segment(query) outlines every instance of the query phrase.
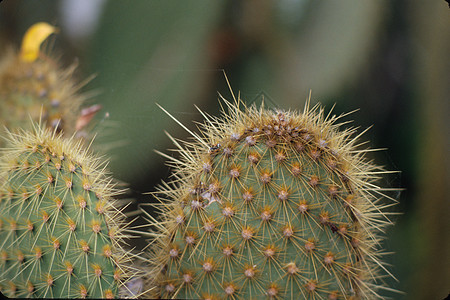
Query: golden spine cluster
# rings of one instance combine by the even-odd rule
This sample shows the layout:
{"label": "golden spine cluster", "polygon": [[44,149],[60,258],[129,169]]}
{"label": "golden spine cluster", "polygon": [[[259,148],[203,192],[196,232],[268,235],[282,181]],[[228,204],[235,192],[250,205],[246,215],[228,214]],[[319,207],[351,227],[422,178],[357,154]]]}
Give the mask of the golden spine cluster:
{"label": "golden spine cluster", "polygon": [[162,185],[155,194],[159,199],[160,220],[150,219],[154,227],[150,258],[153,272],[150,280],[153,296],[162,298],[243,299],[266,297],[278,299],[367,299],[380,297],[376,292],[382,287],[383,272],[390,275],[380,258],[383,254],[380,247],[385,227],[392,224],[385,209],[397,202],[385,194],[386,189],[375,185],[378,178],[386,172],[366,159],[365,155],[369,150],[358,150],[360,135],[352,128],[339,131],[339,117],[324,114],[324,109],[317,105],[311,108],[308,101],[303,112],[272,110],[254,106],[246,107],[239,98],[233,103],[223,100],[229,111],[219,119],[202,113],[206,120],[199,134],[191,132],[194,142],[182,142],[172,139],[178,149],[179,159],[166,155],[173,170],[173,180]]}

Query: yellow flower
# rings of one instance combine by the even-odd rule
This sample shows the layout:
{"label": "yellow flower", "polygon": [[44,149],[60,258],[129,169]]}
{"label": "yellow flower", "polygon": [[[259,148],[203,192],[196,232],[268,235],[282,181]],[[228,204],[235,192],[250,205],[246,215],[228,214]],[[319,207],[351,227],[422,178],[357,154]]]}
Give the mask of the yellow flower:
{"label": "yellow flower", "polygon": [[43,41],[50,35],[57,32],[57,28],[52,26],[44,22],[40,22],[33,25],[27,30],[22,41],[21,51],[20,56],[23,61],[28,62],[32,62],[36,60],[39,55],[40,47]]}

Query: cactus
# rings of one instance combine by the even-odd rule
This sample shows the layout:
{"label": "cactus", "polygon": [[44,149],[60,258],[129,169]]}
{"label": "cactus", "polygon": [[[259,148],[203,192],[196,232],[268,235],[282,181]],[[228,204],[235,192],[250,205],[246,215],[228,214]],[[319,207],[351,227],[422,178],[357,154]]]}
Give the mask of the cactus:
{"label": "cactus", "polygon": [[[181,143],[173,139],[181,158],[176,158],[163,154],[174,169],[173,180],[160,186],[155,194],[161,203],[155,206],[161,211],[161,219],[149,218],[155,228],[149,252],[151,296],[166,298],[238,299],[255,299],[259,297],[298,299],[363,299],[380,297],[378,290],[384,288],[382,278],[389,273],[381,259],[383,252],[380,247],[385,227],[391,223],[385,210],[397,201],[385,195],[387,190],[376,185],[377,178],[386,171],[370,162],[364,155],[370,150],[358,150],[356,129],[352,128],[339,131],[338,116],[325,116],[323,107],[317,105],[311,108],[308,101],[303,112],[272,110],[254,106],[246,107],[239,98],[234,104],[224,100],[229,112],[218,118],[201,113],[207,119],[200,134],[191,133],[195,141]],[[390,199],[391,203],[385,203],[385,199]]]}
{"label": "cactus", "polygon": [[[21,50],[17,51],[10,50],[5,54],[0,63],[0,117],[1,123],[0,134],[4,126],[8,128],[27,128],[30,124],[30,118],[36,122],[42,120],[51,128],[55,128],[59,131],[63,131],[69,136],[81,128],[77,128],[77,119],[80,113],[80,107],[85,97],[77,92],[83,84],[78,84],[73,79],[73,75],[76,65],[64,69],[59,66],[58,62],[40,51],[40,44],[57,29],[45,23],[37,23],[29,28],[23,39]],[[4,140],[0,140],[1,147]]]}
{"label": "cactus", "polygon": [[105,163],[85,150],[82,142],[66,138],[40,125],[33,124],[33,132],[21,130],[17,133],[9,133],[8,148],[2,149],[1,155],[0,192],[0,291],[9,297],[108,298],[117,297],[120,289],[134,272],[130,265],[130,261],[133,255],[122,248],[123,240],[128,236],[122,211],[113,197],[122,191],[115,188],[111,178],[105,172]]}

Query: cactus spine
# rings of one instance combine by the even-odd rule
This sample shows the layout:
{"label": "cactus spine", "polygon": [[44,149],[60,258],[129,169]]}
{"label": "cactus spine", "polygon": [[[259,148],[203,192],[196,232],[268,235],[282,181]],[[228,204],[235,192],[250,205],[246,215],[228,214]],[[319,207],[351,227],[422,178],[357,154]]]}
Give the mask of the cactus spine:
{"label": "cactus spine", "polygon": [[165,155],[174,169],[173,181],[161,186],[156,194],[160,201],[161,220],[153,220],[155,240],[150,249],[151,276],[150,284],[154,297],[170,298],[237,299],[255,299],[259,297],[298,299],[362,299],[379,297],[377,290],[382,287],[383,271],[389,274],[380,258],[382,252],[379,246],[385,227],[391,223],[384,211],[389,204],[383,204],[384,198],[389,198],[375,182],[384,171],[367,160],[364,151],[358,151],[356,129],[339,130],[338,116],[325,117],[323,108],[317,105],[310,109],[308,100],[303,113],[244,106],[241,100],[230,103],[224,100],[230,112],[219,119],[202,114],[206,119],[201,134],[191,133],[196,141],[181,143],[173,139],[182,158]]}
{"label": "cactus spine", "polygon": [[123,239],[127,236],[122,213],[113,197],[119,193],[115,188],[110,177],[105,172],[105,163],[100,159],[89,154],[80,141],[65,138],[41,126],[35,125],[33,132],[20,131],[15,134],[9,133],[9,147],[1,150],[0,195],[0,291],[9,297],[80,298],[90,297],[99,298],[110,298],[118,296],[119,289],[124,283],[128,274],[133,272],[128,263],[132,255],[121,247]]}

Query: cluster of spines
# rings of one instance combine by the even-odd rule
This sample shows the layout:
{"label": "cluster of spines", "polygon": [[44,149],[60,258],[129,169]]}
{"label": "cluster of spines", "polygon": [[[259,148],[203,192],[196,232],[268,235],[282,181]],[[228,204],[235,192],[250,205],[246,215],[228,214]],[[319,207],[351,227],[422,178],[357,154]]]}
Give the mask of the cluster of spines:
{"label": "cluster of spines", "polygon": [[105,164],[87,152],[82,144],[35,125],[33,132],[10,133],[9,148],[3,149],[1,162],[0,215],[0,291],[10,297],[43,297],[110,298],[119,296],[119,289],[134,272],[130,262],[133,255],[122,248],[123,240],[127,237],[123,214],[113,197],[119,193],[105,172]]}
{"label": "cluster of spines", "polygon": [[156,273],[151,282],[156,295],[164,297],[231,298],[266,296],[270,298],[295,298],[299,295],[306,299],[340,299],[376,297],[381,277],[380,269],[386,270],[379,258],[381,254],[379,247],[380,234],[390,222],[383,211],[389,204],[383,206],[384,190],[373,183],[384,170],[365,160],[364,151],[357,150],[355,130],[349,129],[339,132],[336,116],[324,116],[324,110],[317,106],[311,109],[307,105],[303,113],[267,110],[262,107],[239,108],[240,102],[233,104],[226,102],[230,112],[219,119],[205,115],[206,122],[202,131],[203,138],[192,132],[195,142],[182,144],[175,140],[182,158],[177,159],[167,156],[175,170],[173,183],[162,186],[157,194],[161,201],[162,220],[153,222],[156,227],[150,260]]}

